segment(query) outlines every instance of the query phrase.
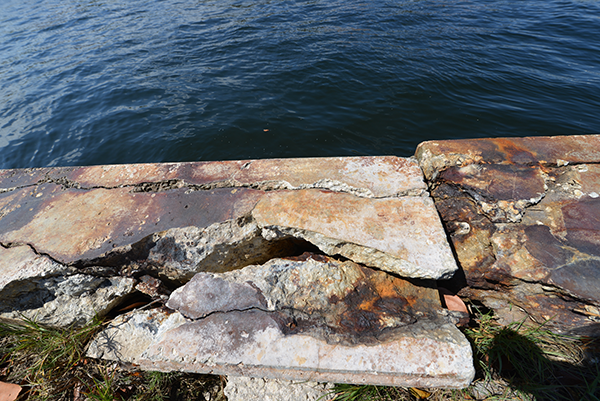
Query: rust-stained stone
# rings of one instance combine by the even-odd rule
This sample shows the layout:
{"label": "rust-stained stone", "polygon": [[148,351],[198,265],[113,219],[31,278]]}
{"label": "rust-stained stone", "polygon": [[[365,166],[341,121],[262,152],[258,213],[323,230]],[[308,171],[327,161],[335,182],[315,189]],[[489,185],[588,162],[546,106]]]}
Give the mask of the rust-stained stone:
{"label": "rust-stained stone", "polygon": [[299,311],[305,314],[294,317],[296,326],[294,331],[301,332],[305,330],[323,330],[323,327],[311,328],[311,320],[317,321],[319,325],[326,324],[328,336],[340,335],[341,341],[367,341],[371,337],[377,337],[387,328],[409,325],[426,316],[430,318],[441,310],[439,295],[433,282],[420,281],[419,286],[379,271],[366,268],[349,261],[339,262],[329,257],[306,253],[297,258],[272,259],[264,265],[247,267],[243,269],[221,274],[200,273],[184,286],[179,288],[171,295],[167,306],[180,312],[189,318],[196,319],[204,317],[214,312],[227,312],[254,308],[269,311],[284,310]]}
{"label": "rust-stained stone", "polygon": [[415,154],[427,179],[435,178],[435,174],[440,172],[449,167],[475,163],[484,164],[499,164],[561,166],[569,164],[577,164],[596,163],[600,158],[600,135],[576,135],[574,136],[550,137],[490,138],[455,140],[427,141],[419,144]]}
{"label": "rust-stained stone", "polygon": [[64,189],[52,183],[20,189],[11,194],[12,200],[0,208],[0,243],[31,244],[38,252],[48,254],[63,263],[71,263],[76,261],[97,258],[117,248],[131,246],[147,236],[170,228],[195,225],[201,227],[217,222],[239,217],[250,212],[263,192],[244,188],[218,189],[206,191],[187,192],[183,189],[156,193],[133,193],[127,188],[81,190],[75,189]]}
{"label": "rust-stained stone", "polygon": [[366,199],[349,195],[317,190],[301,190],[297,191],[279,191],[266,194],[252,212],[266,239],[289,235],[304,239],[314,244],[327,254],[334,255],[338,254],[360,263],[379,268],[407,277],[438,279],[451,276],[457,268],[432,201],[429,197],[409,197],[378,199]]}
{"label": "rust-stained stone", "polygon": [[199,273],[194,279],[171,295],[168,306],[178,310],[170,314],[163,312],[140,312],[114,322],[93,341],[88,352],[90,356],[136,363],[145,369],[160,370],[181,370],[193,372],[278,378],[283,379],[437,387],[463,387],[469,384],[474,374],[469,343],[454,325],[455,320],[441,309],[439,297],[433,283],[423,283],[419,286],[381,272],[371,270],[351,262],[340,262],[325,256],[306,254],[296,258],[273,260],[262,266],[251,266],[238,271],[219,274]]}
{"label": "rust-stained stone", "polygon": [[149,164],[10,170],[0,170],[0,244],[29,244],[40,253],[45,253],[63,263],[86,261],[128,251],[150,235],[170,229],[193,226],[203,228],[212,224],[236,219],[248,214],[265,192],[283,189],[325,188],[336,193],[349,193],[360,198],[397,197],[401,195],[422,196],[426,188],[416,160],[388,156],[377,157],[286,159],[213,162]]}
{"label": "rust-stained stone", "polygon": [[81,188],[137,186],[139,191],[148,190],[152,188],[162,190],[191,186],[224,187],[247,186],[280,189],[290,189],[306,187],[321,187],[375,197],[394,196],[409,192],[420,193],[426,189],[419,166],[415,160],[388,156],[380,157],[347,157],[280,159],[208,162],[170,163],[92,166],[88,167],[69,167],[23,170],[10,170],[0,171],[0,190],[47,182],[52,182],[71,187]]}
{"label": "rust-stained stone", "polygon": [[417,152],[422,168],[432,180],[430,184],[432,196],[451,240],[470,288],[463,288],[461,295],[481,300],[500,314],[510,315],[510,305],[520,308],[540,322],[551,319],[547,326],[560,331],[581,330],[596,327],[594,314],[585,314],[586,305],[600,305],[600,210],[600,170],[596,164],[600,159],[600,136],[542,138],[509,138],[430,142],[422,144]]}

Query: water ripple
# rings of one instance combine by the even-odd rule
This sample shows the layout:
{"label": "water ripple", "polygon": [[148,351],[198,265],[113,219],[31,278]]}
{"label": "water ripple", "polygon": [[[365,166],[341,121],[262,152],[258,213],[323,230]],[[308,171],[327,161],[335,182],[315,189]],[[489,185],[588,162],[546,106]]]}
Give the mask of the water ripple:
{"label": "water ripple", "polygon": [[66,165],[342,155],[411,154],[421,140],[493,136],[556,135],[600,132],[600,41],[600,4],[590,1],[540,1],[424,0],[369,2],[330,0],[166,0],[158,2],[135,0],[28,0],[4,4],[0,22],[0,168]]}

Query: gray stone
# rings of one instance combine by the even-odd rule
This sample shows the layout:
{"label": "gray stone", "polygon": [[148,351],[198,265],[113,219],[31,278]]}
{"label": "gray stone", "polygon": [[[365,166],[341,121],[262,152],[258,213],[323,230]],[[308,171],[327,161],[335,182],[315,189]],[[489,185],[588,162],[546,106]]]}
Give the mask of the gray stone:
{"label": "gray stone", "polygon": [[334,385],[322,383],[302,381],[293,381],[273,379],[229,376],[224,391],[228,401],[328,401],[333,399],[335,395],[331,393]]}
{"label": "gray stone", "polygon": [[89,345],[87,351],[88,356],[94,358],[101,358],[119,361],[135,362],[151,344],[162,339],[165,332],[186,323],[186,319],[179,313],[167,313],[158,309],[146,311],[137,311],[119,316],[112,320],[106,329],[99,333]]}
{"label": "gray stone", "polygon": [[[297,258],[273,260],[263,266],[251,266],[238,271],[220,274],[203,272],[172,294],[168,304],[175,312],[158,311],[133,313],[125,325],[122,319],[114,322],[92,343],[89,355],[139,364],[144,369],[165,371],[180,370],[192,372],[298,380],[411,386],[460,388],[468,385],[474,375],[470,344],[455,326],[455,320],[441,309],[438,292],[432,282],[417,286],[407,281],[348,262],[340,262],[325,256],[306,254]],[[130,345],[133,338],[142,339]]]}
{"label": "gray stone", "polygon": [[64,327],[74,325],[84,325],[93,319],[96,314],[101,316],[110,310],[126,295],[132,292],[135,280],[121,277],[97,277],[87,274],[80,274],[75,268],[62,265],[45,256],[36,254],[29,246],[24,245],[8,248],[0,247],[0,318],[7,320],[31,319],[43,324]]}
{"label": "gray stone", "polygon": [[173,279],[183,279],[187,281],[195,274],[202,271],[208,271],[221,272],[235,269],[251,263],[253,257],[265,247],[265,242],[260,235],[260,231],[254,222],[247,219],[238,219],[213,224],[205,228],[193,227],[177,228],[155,235],[154,241],[156,245],[151,248],[148,258],[149,262],[160,267],[162,273]]}
{"label": "gray stone", "polygon": [[0,318],[15,320],[26,318],[34,320],[38,323],[57,327],[80,326],[89,322],[97,315],[101,317],[121,301],[123,297],[133,291],[135,279],[120,277],[111,277],[107,278],[81,274],[75,274],[67,276],[49,277],[18,282],[14,282],[4,288],[1,295],[3,299],[0,308]]}
{"label": "gray stone", "polygon": [[[15,246],[7,248],[0,245],[0,295],[6,286],[13,282],[25,281],[32,278],[38,278],[73,273],[75,270],[56,262],[45,256],[36,254],[28,245]],[[3,299],[10,297],[8,294],[4,294]]]}

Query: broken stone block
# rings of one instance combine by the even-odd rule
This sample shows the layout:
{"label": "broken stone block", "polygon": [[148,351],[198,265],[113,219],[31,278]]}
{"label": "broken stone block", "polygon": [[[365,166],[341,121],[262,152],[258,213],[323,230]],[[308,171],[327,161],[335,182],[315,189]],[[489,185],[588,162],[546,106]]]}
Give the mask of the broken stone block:
{"label": "broken stone block", "polygon": [[[75,270],[56,262],[45,256],[37,254],[26,244],[21,246],[15,246],[7,248],[0,245],[0,294],[11,283],[25,281],[35,278],[41,278],[51,276],[58,276],[62,274],[74,273]],[[0,298],[5,300],[7,296]]]}
{"label": "broken stone block", "polygon": [[600,135],[544,138],[510,138],[425,142],[417,150],[417,156],[427,177],[435,204],[453,244],[468,286],[461,290],[460,295],[482,302],[495,311],[501,320],[509,322],[520,309],[539,323],[549,320],[546,326],[560,332],[587,334],[600,331],[596,317],[586,312],[586,306],[600,306],[600,217],[600,169],[595,165],[600,159]]}
{"label": "broken stone block", "polygon": [[160,275],[166,276],[170,280],[185,282],[192,278],[197,272],[224,272],[237,269],[256,263],[263,263],[274,257],[296,254],[299,246],[297,242],[288,238],[270,241],[262,237],[260,229],[252,217],[248,216],[213,224],[205,228],[193,227],[175,228],[154,235],[152,239],[154,245],[150,248],[147,261],[150,265],[155,266]]}
{"label": "broken stone block", "polygon": [[[426,187],[416,160],[388,156],[376,157],[260,160],[192,163],[176,163],[10,170],[2,171],[0,175],[0,244],[29,244],[33,249],[64,264],[81,266],[98,264],[114,266],[134,260],[144,264],[149,250],[165,231],[196,226],[198,233],[171,233],[175,243],[177,235],[194,237],[211,225],[236,221],[248,217],[258,201],[267,194],[286,190],[299,191],[316,188],[335,194],[381,203],[382,199],[416,198],[411,203],[426,203]],[[263,263],[269,258],[284,255],[275,250],[293,245],[288,239],[273,246],[255,236],[247,241],[231,245],[208,240],[207,245],[214,250],[204,254],[205,264],[194,271],[193,261],[185,259],[180,265],[187,280],[195,272],[207,268],[212,271],[230,270],[244,264]],[[372,249],[370,257],[365,257],[365,246],[358,244],[362,251],[351,250],[379,266],[386,264],[380,250]],[[154,251],[148,263],[179,263],[174,254],[163,256]],[[248,248],[262,241],[260,246],[265,251],[247,252]],[[346,243],[344,253],[350,253],[351,239],[335,238]],[[449,274],[451,267],[442,266],[440,275]],[[237,257],[249,255],[248,260],[237,261]],[[414,275],[418,275],[419,268],[412,268]],[[168,237],[161,244],[168,245]],[[177,270],[170,266],[167,271]]]}
{"label": "broken stone block", "polygon": [[[349,261],[341,262],[329,257],[307,253],[297,258],[273,260],[262,266],[250,266],[240,270],[224,273],[201,273],[172,294],[167,305],[176,311],[137,312],[128,317],[122,316],[97,337],[90,348],[89,356],[136,363],[145,369],[162,370],[183,370],[193,372],[275,378],[282,379],[456,388],[467,386],[474,374],[469,343],[455,326],[455,319],[441,308],[438,293],[433,282],[420,282],[419,286],[379,271],[371,270]],[[130,338],[140,338],[130,350],[127,344]]]}
{"label": "broken stone block", "polygon": [[186,189],[177,189],[170,192],[149,193],[136,193],[127,188],[78,190],[69,188],[64,189],[54,184],[44,184],[1,194],[10,199],[4,207],[0,221],[0,243],[30,244],[37,252],[47,254],[54,259],[66,264],[100,258],[114,252],[131,252],[133,246],[152,234],[176,227],[194,226],[205,227],[214,223],[236,218],[249,213],[263,192],[245,189],[219,189],[186,193]]}
{"label": "broken stone block", "polygon": [[245,377],[228,376],[224,392],[228,401],[328,401],[333,399],[335,395],[332,393],[333,385],[314,382],[298,381]]}
{"label": "broken stone block", "polygon": [[457,268],[440,221],[430,198],[418,196],[378,199],[365,199],[348,195],[316,190],[280,191],[266,194],[258,203],[252,213],[267,239],[291,236],[309,241],[329,255],[341,255],[356,262],[379,268],[405,277],[438,279],[451,277]]}
{"label": "broken stone block", "polygon": [[63,327],[74,325],[84,325],[93,319],[96,314],[103,315],[115,306],[126,295],[133,291],[134,279],[120,277],[97,277],[87,274],[78,274],[76,269],[61,265],[45,256],[35,254],[29,246],[15,246],[8,249],[0,246],[0,319],[18,320],[25,318],[31,319],[41,324]]}

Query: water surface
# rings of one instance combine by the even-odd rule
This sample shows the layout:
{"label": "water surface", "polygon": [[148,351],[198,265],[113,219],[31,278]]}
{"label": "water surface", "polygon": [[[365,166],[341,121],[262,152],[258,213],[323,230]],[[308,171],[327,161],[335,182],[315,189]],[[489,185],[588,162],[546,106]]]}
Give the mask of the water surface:
{"label": "water surface", "polygon": [[506,136],[559,135],[600,132],[600,3],[596,1],[488,1],[412,0],[384,1],[322,0],[300,1],[271,0],[235,1],[170,0],[156,1],[124,0],[0,0],[0,168],[151,162],[346,155],[412,155],[417,144],[422,140]]}

